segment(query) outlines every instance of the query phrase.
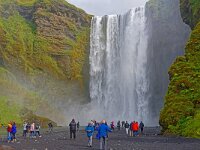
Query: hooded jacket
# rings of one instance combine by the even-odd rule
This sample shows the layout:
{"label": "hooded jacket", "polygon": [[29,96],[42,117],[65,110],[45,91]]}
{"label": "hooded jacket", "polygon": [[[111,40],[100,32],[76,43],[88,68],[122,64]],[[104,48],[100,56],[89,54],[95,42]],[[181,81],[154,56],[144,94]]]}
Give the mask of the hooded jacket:
{"label": "hooded jacket", "polygon": [[76,131],[76,126],[77,126],[75,121],[73,119],[70,124],[69,123],[70,131]]}
{"label": "hooded jacket", "polygon": [[99,139],[103,137],[105,137],[106,138],[108,134],[108,132],[112,132],[110,128],[105,124],[104,123],[100,125],[98,129],[98,134],[97,138]]}
{"label": "hooded jacket", "polygon": [[88,125],[85,129],[86,133],[87,131],[87,136],[90,137],[93,135],[94,131],[94,127],[92,125]]}
{"label": "hooded jacket", "polygon": [[14,134],[17,132],[17,128],[15,124],[13,126],[12,124],[12,129],[11,133],[15,133]]}

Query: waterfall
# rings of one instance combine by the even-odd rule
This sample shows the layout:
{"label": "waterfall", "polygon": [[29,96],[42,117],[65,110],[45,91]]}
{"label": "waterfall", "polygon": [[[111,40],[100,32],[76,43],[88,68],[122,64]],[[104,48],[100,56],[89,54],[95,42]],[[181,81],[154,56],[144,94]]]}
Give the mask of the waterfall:
{"label": "waterfall", "polygon": [[149,83],[147,75],[147,53],[148,35],[146,29],[146,23],[145,10],[142,6],[138,8],[132,9],[124,15],[110,15],[101,17],[97,16],[93,17],[92,22],[90,49],[90,95],[91,101],[101,115],[101,117],[110,120],[127,120],[131,121],[135,120],[139,121],[143,121],[147,124],[151,124],[149,117],[150,112],[148,107],[149,103]]}

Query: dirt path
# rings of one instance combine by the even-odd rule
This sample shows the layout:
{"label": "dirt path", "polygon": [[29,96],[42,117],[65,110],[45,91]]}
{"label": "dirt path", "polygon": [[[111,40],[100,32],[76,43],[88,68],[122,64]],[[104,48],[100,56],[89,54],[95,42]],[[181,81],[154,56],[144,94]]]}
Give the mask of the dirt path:
{"label": "dirt path", "polygon": [[[126,136],[125,131],[125,130],[118,131],[114,131],[114,132],[109,134],[108,147],[109,150],[200,150],[200,140],[196,139],[177,137],[166,137],[159,135],[158,136],[159,130],[156,128],[146,128],[145,131],[145,135],[144,135],[137,137],[130,137]],[[70,140],[69,138],[69,134],[68,130],[63,128],[62,131],[56,131],[52,134],[46,133],[43,134],[41,138],[32,139],[26,138],[27,139],[22,138],[18,138],[18,142],[16,143],[6,143],[6,141],[5,141],[1,144],[5,145],[10,146],[17,150],[82,150],[86,149],[97,150],[99,149],[99,141],[95,139],[94,139],[92,148],[88,148],[87,145],[87,138],[85,132],[83,131],[78,132],[76,140]]]}

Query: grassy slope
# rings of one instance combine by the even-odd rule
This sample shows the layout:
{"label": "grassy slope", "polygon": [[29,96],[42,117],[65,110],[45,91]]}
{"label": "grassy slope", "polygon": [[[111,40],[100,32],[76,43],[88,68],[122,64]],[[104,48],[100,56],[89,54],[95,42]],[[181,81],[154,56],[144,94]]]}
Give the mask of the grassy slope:
{"label": "grassy slope", "polygon": [[[185,55],[177,58],[175,62],[171,67],[169,71],[170,81],[171,81],[169,86],[167,95],[166,96],[165,105],[161,113],[160,119],[160,123],[166,133],[172,133],[183,136],[200,138],[200,23],[196,24],[199,20],[200,16],[196,16],[200,11],[200,1],[194,0],[186,1],[182,0],[181,2],[183,18],[185,17],[186,20],[190,20],[189,24],[192,28],[195,26],[190,38],[188,42],[186,47],[186,51]],[[182,6],[188,6],[189,3],[192,14],[188,14],[187,12],[183,12],[185,10]]]}
{"label": "grassy slope", "polygon": [[[35,112],[43,106],[47,108],[47,112],[51,112],[51,106],[48,106],[47,102],[31,89],[28,89],[19,83],[14,71],[13,68],[27,77],[22,80],[28,80],[34,87],[37,76],[42,76],[49,75],[53,78],[60,79],[67,81],[71,80],[78,81],[81,87],[83,83],[83,66],[85,62],[86,51],[89,41],[89,27],[85,26],[78,26],[73,19],[69,19],[66,24],[69,30],[76,38],[75,40],[67,37],[61,39],[57,39],[54,37],[46,37],[40,34],[34,21],[35,20],[27,20],[17,12],[16,7],[32,7],[36,5],[45,6],[43,10],[35,13],[35,16],[41,17],[50,17],[54,14],[48,10],[55,5],[63,4],[73,10],[83,15],[85,20],[89,20],[90,16],[87,15],[81,10],[63,0],[57,0],[59,1],[51,0],[0,0],[0,12],[4,15],[0,15],[0,61],[3,60],[3,64],[7,64],[0,67],[0,84],[1,82],[0,91],[0,103],[4,110],[0,109],[4,112],[4,118],[2,118],[3,124],[13,119],[19,123],[24,119],[21,115],[19,118],[19,112],[28,108],[27,112],[31,111]],[[62,56],[69,61],[67,69],[63,69],[62,65],[56,57],[58,56]],[[10,109],[10,103],[12,103],[14,108],[12,111],[4,111]],[[64,48],[63,45],[67,45],[68,48]],[[40,120],[48,120],[43,118]]]}

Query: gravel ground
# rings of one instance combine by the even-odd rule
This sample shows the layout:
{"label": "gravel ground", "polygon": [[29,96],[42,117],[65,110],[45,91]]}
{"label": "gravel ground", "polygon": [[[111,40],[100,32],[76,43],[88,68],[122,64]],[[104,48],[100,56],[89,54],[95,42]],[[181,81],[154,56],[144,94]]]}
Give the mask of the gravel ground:
{"label": "gravel ground", "polygon": [[[157,128],[145,128],[145,134],[138,137],[130,137],[126,136],[125,131],[126,130],[116,131],[115,131],[109,134],[108,145],[108,149],[111,150],[200,150],[200,140],[196,139],[187,138],[179,137],[167,137],[159,135],[159,129]],[[70,140],[69,137],[69,131],[63,127],[62,130],[58,130],[53,132],[54,133],[43,133],[42,137],[41,138],[31,139],[27,138],[19,137],[17,142],[15,143],[7,143],[6,141],[2,141],[1,144],[5,147],[5,146],[9,146],[17,150],[82,150],[86,149],[97,150],[99,149],[99,141],[95,139],[93,141],[93,147],[88,149],[87,144],[87,139],[86,135],[84,131],[78,131],[76,140]],[[8,149],[8,147],[5,148],[0,147],[0,150],[4,149]]]}

